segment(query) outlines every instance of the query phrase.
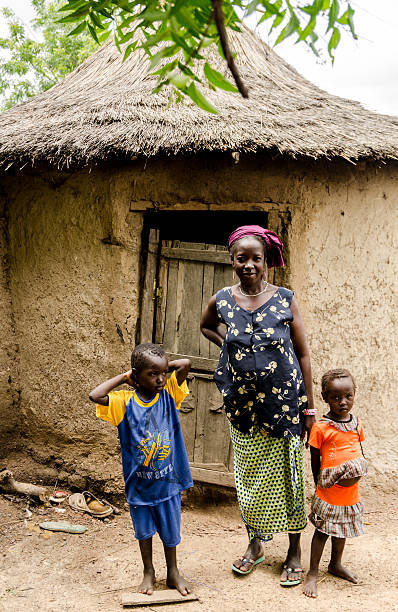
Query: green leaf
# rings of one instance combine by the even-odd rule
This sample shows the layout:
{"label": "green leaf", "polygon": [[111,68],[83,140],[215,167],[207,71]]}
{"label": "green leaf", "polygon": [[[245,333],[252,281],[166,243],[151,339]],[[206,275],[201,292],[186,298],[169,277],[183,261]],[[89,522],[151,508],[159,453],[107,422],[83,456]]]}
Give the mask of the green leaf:
{"label": "green leaf", "polygon": [[329,15],[327,31],[328,31],[333,28],[336,21],[338,17],[339,7],[339,0],[332,0],[332,2],[331,6],[329,10]]}
{"label": "green leaf", "polygon": [[349,4],[346,12],[336,21],[342,25],[348,25],[352,35],[354,39],[358,38],[355,32],[353,18],[353,16],[355,12],[351,7]]}
{"label": "green leaf", "polygon": [[198,82],[202,82],[200,80],[190,68],[184,64],[182,64],[179,60],[178,63],[178,68],[186,75],[194,80]]}
{"label": "green leaf", "polygon": [[73,13],[72,14],[58,20],[59,23],[66,23],[70,22],[77,21],[77,18],[80,17],[88,15],[88,14],[90,10],[88,7],[84,7],[77,10]]}
{"label": "green leaf", "polygon": [[297,41],[298,42],[304,40],[306,40],[314,29],[316,25],[316,18],[312,17],[307,25],[302,31]]}
{"label": "green leaf", "polygon": [[93,39],[99,44],[99,42],[95,29],[88,23],[87,22],[87,26]]}
{"label": "green leaf", "polygon": [[173,73],[169,78],[168,81],[180,90],[184,92],[187,88],[187,85],[190,79],[185,75],[177,73]]}
{"label": "green leaf", "polygon": [[338,45],[340,41],[341,36],[340,31],[336,28],[335,27],[329,41],[328,48],[329,55],[332,59],[332,63],[334,62],[334,58],[333,51]]}
{"label": "green leaf", "polygon": [[238,89],[219,72],[210,67],[210,65],[206,62],[204,66],[204,73],[209,82],[217,88],[223,89],[223,90],[236,93],[238,92]]}
{"label": "green leaf", "polygon": [[127,47],[124,54],[123,58],[123,62],[130,56],[133,51],[135,51],[138,41],[135,41],[130,44]]}
{"label": "green leaf", "polygon": [[275,17],[275,18],[272,25],[271,30],[272,31],[278,27],[282,22],[283,21],[286,14],[286,10],[284,10],[284,11]]}
{"label": "green leaf", "polygon": [[279,35],[275,43],[276,46],[278,44],[291,35],[296,32],[300,33],[301,32],[300,25],[298,18],[294,16],[292,16],[287,24],[283,29]]}
{"label": "green leaf", "polygon": [[104,27],[100,20],[94,12],[90,12],[90,18],[94,25],[96,27],[103,30],[104,28]]}
{"label": "green leaf", "polygon": [[179,49],[178,44],[177,46],[176,44],[165,47],[158,52],[156,54],[152,56],[149,67],[149,70],[151,70],[158,65],[158,64],[162,59],[166,57],[170,57],[178,53]]}
{"label": "green leaf", "polygon": [[196,105],[204,110],[213,114],[219,114],[219,112],[203,95],[196,87],[194,83],[191,83],[187,88],[184,93],[189,96]]}
{"label": "green leaf", "polygon": [[57,10],[61,11],[68,11],[75,10],[86,4],[86,0],[71,0],[65,5],[64,5]]}
{"label": "green leaf", "polygon": [[71,31],[68,34],[68,36],[71,36],[79,34],[84,30],[86,29],[87,25],[88,24],[84,21]]}
{"label": "green leaf", "polygon": [[137,16],[144,21],[149,22],[160,22],[166,19],[166,13],[160,10],[159,11],[146,9]]}

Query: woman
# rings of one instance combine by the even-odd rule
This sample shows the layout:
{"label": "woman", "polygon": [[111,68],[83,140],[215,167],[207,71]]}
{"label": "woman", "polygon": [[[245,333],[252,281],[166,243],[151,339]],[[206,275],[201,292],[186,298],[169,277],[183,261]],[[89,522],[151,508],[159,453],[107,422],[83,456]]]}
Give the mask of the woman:
{"label": "woman", "polygon": [[205,337],[221,347],[219,364],[213,377],[224,398],[224,406],[229,423],[234,452],[234,470],[239,507],[249,535],[249,543],[245,554],[233,563],[232,569],[239,574],[249,574],[255,565],[264,560],[261,542],[271,540],[274,533],[289,532],[289,547],[280,580],[281,586],[293,586],[301,582],[300,533],[306,525],[303,464],[303,438],[309,434],[314,418],[310,358],[303,325],[296,301],[291,291],[267,282],[267,267],[283,266],[282,243],[276,234],[259,226],[241,226],[230,235],[228,243],[234,272],[240,283],[220,290],[210,300],[201,318],[201,330]]}

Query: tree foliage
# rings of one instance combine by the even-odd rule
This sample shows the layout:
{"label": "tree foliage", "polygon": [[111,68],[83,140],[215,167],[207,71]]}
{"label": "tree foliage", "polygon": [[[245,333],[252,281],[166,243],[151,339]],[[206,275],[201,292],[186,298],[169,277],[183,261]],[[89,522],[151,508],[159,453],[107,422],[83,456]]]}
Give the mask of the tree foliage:
{"label": "tree foliage", "polygon": [[[248,93],[236,66],[233,53],[228,44],[227,30],[239,30],[244,18],[250,16],[255,19],[256,24],[267,22],[277,44],[294,35],[297,42],[306,43],[317,55],[319,47],[326,46],[332,62],[341,37],[341,30],[347,29],[356,39],[353,20],[354,12],[348,0],[287,0],[151,0],[144,2],[137,0],[64,0],[62,23],[77,24],[70,34],[79,35],[89,32],[95,41],[99,42],[112,31],[116,44],[126,58],[138,49],[143,49],[148,57],[148,69],[158,77],[158,84],[154,91],[159,91],[164,85],[171,85],[178,99],[185,95],[190,97],[198,106],[210,112],[218,112],[196,87],[199,83],[211,88],[237,92],[247,98]],[[214,44],[229,66],[233,81],[227,79],[207,62],[202,55],[203,49]]]}
{"label": "tree foliage", "polygon": [[76,67],[94,51],[97,45],[88,31],[79,37],[73,37],[67,36],[71,29],[69,24],[58,22],[61,0],[55,0],[48,2],[44,0],[32,0],[32,4],[35,10],[36,16],[32,21],[30,27],[21,22],[10,8],[2,8],[2,14],[8,28],[8,36],[0,39],[0,47],[3,51],[0,60],[0,95],[2,95],[2,110],[6,109],[40,92],[48,89]]}

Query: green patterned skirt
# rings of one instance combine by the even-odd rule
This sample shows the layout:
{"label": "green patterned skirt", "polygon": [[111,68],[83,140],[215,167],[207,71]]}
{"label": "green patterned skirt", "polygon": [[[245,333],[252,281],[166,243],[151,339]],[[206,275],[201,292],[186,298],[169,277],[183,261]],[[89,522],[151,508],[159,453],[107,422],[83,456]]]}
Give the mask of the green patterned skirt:
{"label": "green patterned skirt", "polygon": [[274,533],[285,532],[300,532],[306,527],[306,521],[304,490],[304,470],[303,465],[304,445],[298,437],[277,438],[262,434],[257,430],[251,435],[242,433],[230,424],[230,430],[234,453],[234,471],[238,502],[243,520],[249,531],[249,539],[259,538],[264,541],[271,540]]}

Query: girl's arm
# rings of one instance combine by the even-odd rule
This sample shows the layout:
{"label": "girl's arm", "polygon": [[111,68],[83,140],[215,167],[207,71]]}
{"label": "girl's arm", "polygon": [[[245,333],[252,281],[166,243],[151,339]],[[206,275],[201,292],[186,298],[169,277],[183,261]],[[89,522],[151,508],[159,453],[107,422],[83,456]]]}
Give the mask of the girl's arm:
{"label": "girl's arm", "polygon": [[208,340],[221,347],[224,341],[226,333],[225,327],[221,325],[218,318],[216,307],[216,296],[213,295],[202,315],[200,323],[200,328],[202,333]]}
{"label": "girl's arm", "polygon": [[316,486],[317,484],[321,463],[320,454],[320,449],[310,446],[311,464],[312,471],[315,484]]}
{"label": "girl's arm", "polygon": [[109,404],[109,400],[108,393],[120,385],[125,384],[133,385],[133,382],[131,378],[132,372],[133,371],[129,370],[110,379],[104,382],[97,386],[94,390],[90,392],[89,399],[94,402],[101,405],[108,406]]}
{"label": "girl's arm", "polygon": [[[291,311],[293,315],[293,320],[290,325],[291,337],[295,353],[299,362],[303,376],[304,384],[308,401],[308,408],[313,409],[314,407],[312,381],[312,375],[309,349],[301,316],[297,303],[294,296],[291,305]],[[310,431],[315,420],[315,416],[306,415],[304,422],[304,435],[307,434],[307,446]]]}
{"label": "girl's arm", "polygon": [[170,371],[175,371],[176,375],[176,379],[179,386],[183,383],[187,376],[191,368],[191,361],[188,359],[180,359],[178,360],[170,361],[168,365]]}

